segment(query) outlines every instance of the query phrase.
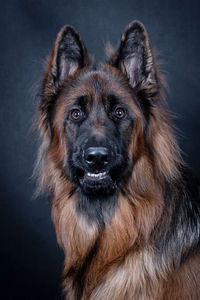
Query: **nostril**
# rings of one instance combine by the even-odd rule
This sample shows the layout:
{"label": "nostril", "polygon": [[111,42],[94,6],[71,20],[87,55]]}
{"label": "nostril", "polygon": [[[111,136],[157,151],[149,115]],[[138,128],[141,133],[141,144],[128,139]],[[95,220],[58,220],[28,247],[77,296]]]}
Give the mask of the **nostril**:
{"label": "nostril", "polygon": [[94,161],[95,157],[93,154],[90,154],[86,155],[86,160],[88,163],[92,163]]}
{"label": "nostril", "polygon": [[102,156],[102,160],[106,166],[107,163],[108,165],[108,155],[107,154]]}

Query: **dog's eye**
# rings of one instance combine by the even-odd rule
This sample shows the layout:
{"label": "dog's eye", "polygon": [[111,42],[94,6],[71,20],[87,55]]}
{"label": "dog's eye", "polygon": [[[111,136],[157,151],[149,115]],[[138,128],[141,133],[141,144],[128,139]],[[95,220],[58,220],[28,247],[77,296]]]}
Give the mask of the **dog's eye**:
{"label": "dog's eye", "polygon": [[71,116],[73,120],[79,120],[80,119],[82,115],[80,110],[76,109],[75,109],[71,112]]}
{"label": "dog's eye", "polygon": [[114,116],[118,118],[119,119],[121,119],[125,117],[125,112],[123,108],[117,108],[114,112]]}

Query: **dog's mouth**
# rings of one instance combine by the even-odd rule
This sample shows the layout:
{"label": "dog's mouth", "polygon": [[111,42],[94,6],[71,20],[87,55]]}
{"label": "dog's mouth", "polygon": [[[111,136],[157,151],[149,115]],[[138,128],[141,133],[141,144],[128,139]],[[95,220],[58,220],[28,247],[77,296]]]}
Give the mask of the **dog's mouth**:
{"label": "dog's mouth", "polygon": [[107,163],[102,167],[100,167],[104,164],[98,163],[91,166],[88,163],[86,164],[76,157],[71,161],[72,163],[70,166],[72,180],[76,182],[81,188],[84,193],[88,194],[105,195],[112,194],[116,190],[119,183],[123,177],[124,171],[126,168],[122,155],[118,155],[115,160],[113,159],[108,163]]}
{"label": "dog's mouth", "polygon": [[86,171],[81,173],[82,176],[79,177],[79,182],[84,192],[88,194],[95,193],[102,194],[106,194],[111,192],[115,187],[115,182],[112,178],[109,172],[110,171],[102,171],[90,172]]}

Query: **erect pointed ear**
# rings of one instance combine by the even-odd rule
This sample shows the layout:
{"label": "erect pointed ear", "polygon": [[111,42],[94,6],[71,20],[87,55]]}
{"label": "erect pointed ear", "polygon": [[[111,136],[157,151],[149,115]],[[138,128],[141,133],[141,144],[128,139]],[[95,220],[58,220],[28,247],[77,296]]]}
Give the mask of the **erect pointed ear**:
{"label": "erect pointed ear", "polygon": [[149,96],[154,95],[158,90],[158,86],[157,73],[153,55],[151,47],[149,41],[148,35],[143,25],[139,21],[134,21],[128,25],[122,34],[120,44],[117,50],[112,56],[109,62],[112,65],[120,69],[123,73],[128,79],[130,84],[133,88],[137,88],[141,91],[145,92]]}
{"label": "erect pointed ear", "polygon": [[40,97],[40,103],[39,107],[41,124],[40,127],[43,128],[44,132],[47,131],[51,133],[51,128],[54,112],[54,106],[56,101],[56,97],[60,89],[63,85],[69,78],[71,76],[75,75],[76,71],[89,65],[90,63],[90,59],[88,55],[85,47],[78,33],[73,27],[69,26],[64,26],[58,34],[57,38],[54,45],[53,50],[51,54],[48,59],[47,63],[44,77],[42,83]]}
{"label": "erect pointed ear", "polygon": [[86,66],[90,63],[89,57],[85,46],[80,37],[78,33],[73,27],[69,26],[64,26],[58,34],[57,38],[55,42],[53,50],[48,62],[46,73],[45,83],[49,86],[54,86],[55,89],[59,88],[68,78],[69,76],[74,74],[77,70]]}

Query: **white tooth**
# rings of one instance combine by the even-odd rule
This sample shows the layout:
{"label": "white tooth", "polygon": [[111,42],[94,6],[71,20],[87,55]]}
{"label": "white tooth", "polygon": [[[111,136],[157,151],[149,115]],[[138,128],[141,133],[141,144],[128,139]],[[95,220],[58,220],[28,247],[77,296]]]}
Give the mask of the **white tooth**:
{"label": "white tooth", "polygon": [[98,174],[93,173],[89,173],[88,171],[87,176],[91,177],[100,178],[100,179],[108,174],[107,173],[105,170],[105,172],[97,173]]}

